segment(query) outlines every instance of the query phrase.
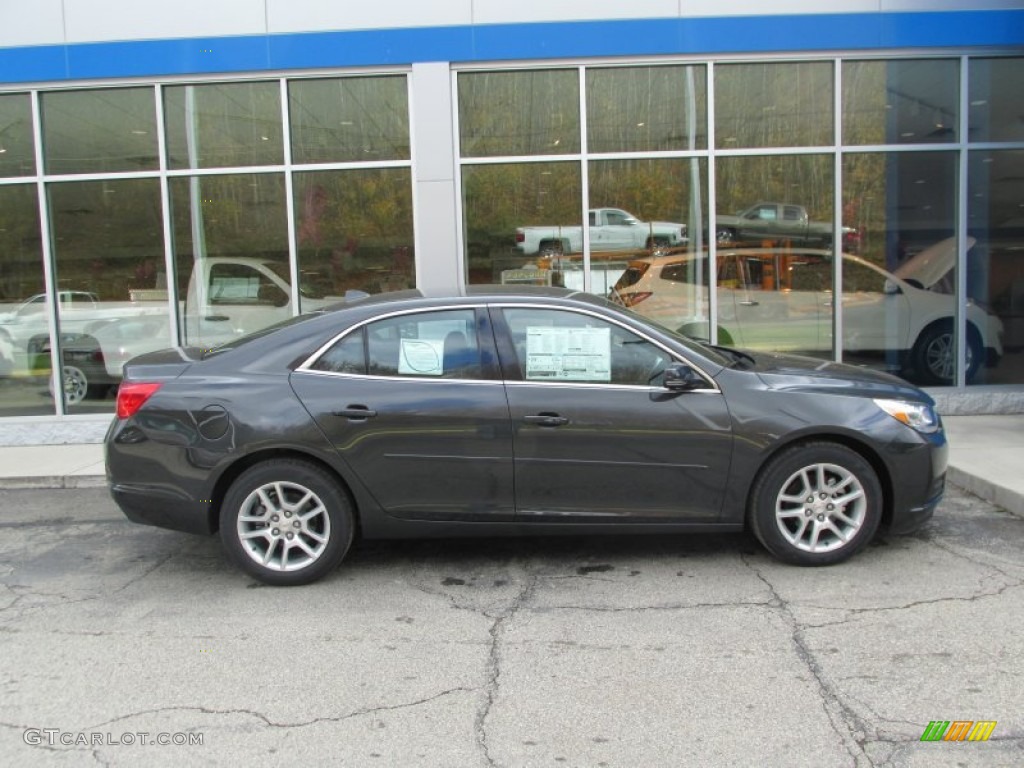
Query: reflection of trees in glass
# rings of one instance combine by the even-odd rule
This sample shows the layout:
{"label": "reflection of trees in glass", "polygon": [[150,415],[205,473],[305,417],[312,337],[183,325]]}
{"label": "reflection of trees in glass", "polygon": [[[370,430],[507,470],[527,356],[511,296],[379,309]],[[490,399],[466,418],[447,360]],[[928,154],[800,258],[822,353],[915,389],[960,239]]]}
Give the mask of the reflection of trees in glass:
{"label": "reflection of trees in glass", "polygon": [[581,207],[581,193],[579,164],[572,162],[555,163],[531,163],[467,166],[463,168],[463,189],[465,218],[471,240],[474,232],[505,238],[511,243],[515,227],[546,224],[580,225]]}
{"label": "reflection of trees in glass", "polygon": [[679,150],[702,148],[706,147],[706,68],[702,66],[653,66],[655,67],[592,68],[587,71],[587,111],[588,151],[596,152]]}
{"label": "reflection of trees in glass", "polygon": [[625,209],[644,221],[671,221],[688,222],[691,195],[703,196],[703,186],[694,189],[692,183],[692,163],[700,163],[699,185],[705,185],[704,162],[685,159],[655,160],[654,159],[591,161],[590,166],[590,207],[616,207]]}
{"label": "reflection of trees in glass", "polygon": [[149,274],[155,284],[157,270],[163,273],[163,225],[159,183],[155,178],[52,183],[47,186],[49,198],[56,266],[57,283],[61,289],[87,290],[96,294],[100,300],[128,300],[128,288],[137,287],[155,288],[164,286],[138,284],[140,271],[148,262],[157,267]]}
{"label": "reflection of trees in glass", "polygon": [[831,155],[774,155],[749,157],[724,157],[717,161],[717,193],[718,213],[734,213],[747,208],[757,202],[786,202],[805,206],[811,219],[818,221],[831,221],[833,214],[833,161]]}
{"label": "reflection of trees in glass", "polygon": [[579,152],[580,146],[578,70],[568,70],[556,70],[461,73],[458,78],[458,90],[461,154],[466,157],[560,154]]}
{"label": "reflection of trees in glass", "polygon": [[41,95],[44,157],[47,173],[80,173],[155,170],[159,167],[157,143],[154,91],[150,86],[50,92]]}
{"label": "reflection of trees in glass", "polygon": [[0,185],[0,301],[11,301],[22,300],[42,291],[44,287],[41,252],[41,243],[36,188],[34,184]]}
{"label": "reflection of trees in glass", "polygon": [[176,169],[279,164],[283,161],[280,89],[277,82],[257,82],[201,85],[169,86],[164,89],[165,116],[167,127],[168,166]]}
{"label": "reflection of trees in glass", "polygon": [[338,294],[351,287],[372,292],[413,287],[414,281],[411,175],[408,169],[369,169],[300,173],[295,176],[296,235],[299,254],[299,267],[305,282],[315,294]]}
{"label": "reflection of trees in glass", "polygon": [[407,84],[405,76],[386,76],[299,80],[289,82],[289,104],[293,163],[351,162],[410,158]]}
{"label": "reflection of trees in glass", "polygon": [[885,255],[887,226],[886,217],[886,155],[881,153],[846,154],[843,159],[843,225],[857,228],[861,237],[859,255],[883,266],[887,263]]}
{"label": "reflection of trees in glass", "polygon": [[833,88],[832,65],[829,61],[793,63],[722,64],[715,67],[715,97],[716,143],[719,148],[809,146],[833,144]]}
{"label": "reflection of trees in glass", "polygon": [[30,175],[34,173],[35,165],[32,131],[31,105],[28,94],[0,94],[0,177]]}

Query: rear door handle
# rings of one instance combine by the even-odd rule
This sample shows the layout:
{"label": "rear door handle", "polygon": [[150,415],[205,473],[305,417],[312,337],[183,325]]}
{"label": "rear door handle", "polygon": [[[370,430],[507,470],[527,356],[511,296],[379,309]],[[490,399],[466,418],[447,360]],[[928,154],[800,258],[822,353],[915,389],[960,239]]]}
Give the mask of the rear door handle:
{"label": "rear door handle", "polygon": [[564,425],[569,423],[569,419],[554,413],[541,413],[541,414],[523,417],[523,421],[530,424],[536,424],[540,426],[555,427]]}
{"label": "rear door handle", "polygon": [[373,410],[361,405],[350,405],[352,406],[332,412],[336,416],[348,418],[352,420],[363,420],[377,416],[377,411]]}
{"label": "rear door handle", "polygon": [[755,300],[747,300],[749,301],[743,301],[739,302],[739,306],[759,306],[759,302]]}

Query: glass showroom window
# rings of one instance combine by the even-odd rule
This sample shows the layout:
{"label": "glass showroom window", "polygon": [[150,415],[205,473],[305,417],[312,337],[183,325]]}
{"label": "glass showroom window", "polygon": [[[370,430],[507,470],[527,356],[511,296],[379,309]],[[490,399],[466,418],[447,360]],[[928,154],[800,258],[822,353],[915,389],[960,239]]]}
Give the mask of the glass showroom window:
{"label": "glass showroom window", "polygon": [[586,75],[588,153],[667,151],[705,149],[707,145],[706,86],[706,67],[701,65],[679,66],[589,68]]}
{"label": "glass showroom window", "polygon": [[[112,407],[112,389],[120,380],[123,364],[137,354],[169,345],[169,328],[159,182],[155,179],[121,179],[113,180],[52,183],[47,186],[55,267],[55,283],[59,289],[58,315],[64,404],[68,413],[107,411]],[[44,334],[33,347],[36,354],[48,353],[49,347]]]}
{"label": "glass showroom window", "polygon": [[968,300],[968,349],[970,353],[982,352],[984,365],[970,365],[978,371],[967,383],[1007,384],[1024,382],[1024,150],[973,151],[969,154],[968,223],[968,243],[971,247],[966,264],[966,288]]}
{"label": "glass showroom window", "polygon": [[406,77],[402,75],[300,80],[291,81],[288,86],[292,157],[295,164],[408,160],[410,156],[410,136]]}
{"label": "glass showroom window", "polygon": [[172,86],[163,89],[167,140],[168,168],[173,169],[187,169],[268,165],[280,165],[283,161],[282,124],[279,83],[274,81]]}
{"label": "glass showroom window", "polygon": [[915,144],[947,143],[956,141],[959,119],[958,60],[915,59],[883,61],[848,61],[843,63],[842,138],[846,145]]}
{"label": "glass showroom window", "polygon": [[579,251],[580,221],[582,202],[580,166],[578,162],[524,163],[464,165],[462,171],[463,209],[467,254],[468,283],[560,284],[562,260]]}
{"label": "glass showroom window", "polygon": [[408,168],[297,172],[294,178],[295,229],[297,238],[301,311],[313,310],[328,296],[340,297],[352,289],[373,293],[411,288],[415,285],[411,175]]}
{"label": "glass showroom window", "polygon": [[[954,334],[956,303],[956,217],[957,155],[954,151],[921,152],[851,153],[843,156],[843,219],[855,222],[861,235],[859,256],[843,259],[843,344],[845,360],[880,367],[922,385],[950,385],[956,382]],[[986,324],[980,315],[975,321]]]}
{"label": "glass showroom window", "polygon": [[136,172],[157,169],[159,165],[156,128],[156,114],[153,88],[132,87],[54,92],[41,94],[44,161],[46,174],[72,174],[114,172]]}
{"label": "glass showroom window", "polygon": [[33,175],[35,171],[35,161],[30,98],[28,94],[0,94],[0,178]]}
{"label": "glass showroom window", "polygon": [[44,415],[54,413],[54,403],[47,389],[50,373],[50,357],[44,350],[49,348],[48,318],[42,260],[37,189],[35,184],[0,185],[0,416]]}
{"label": "glass showroom window", "polygon": [[798,155],[748,156],[721,157],[717,162],[717,208],[715,231],[718,243],[717,297],[718,305],[718,338],[721,343],[756,349],[785,351],[829,358],[833,356],[833,294],[832,290],[834,178],[832,155],[819,154]]}
{"label": "glass showroom window", "polygon": [[815,146],[833,145],[833,66],[831,62],[720,64],[715,66],[715,100],[716,146],[721,149]]}
{"label": "glass showroom window", "polygon": [[[707,187],[706,161],[698,158],[660,159],[597,160],[589,162],[590,236],[590,287],[594,293],[611,296],[637,311],[669,323],[674,328],[680,327],[676,317],[684,314],[702,328],[688,327],[692,335],[707,338],[707,282],[703,281],[694,254],[702,251],[707,225],[706,191]],[[694,274],[695,280],[668,286],[649,284],[666,265],[672,265],[677,275]],[[583,288],[582,279],[564,281],[568,287]],[[657,315],[668,308],[667,303],[677,304],[671,310],[671,319]],[[638,286],[633,279],[640,271],[647,274]]]}
{"label": "glass showroom window", "polygon": [[170,182],[175,267],[179,302],[183,302],[180,331],[182,343],[207,347],[216,345],[291,317],[292,310],[285,186],[283,173],[196,176],[172,178]]}
{"label": "glass showroom window", "polygon": [[461,73],[458,78],[459,126],[462,157],[483,157],[537,155],[559,155],[580,152],[579,76],[577,69],[556,70]]}

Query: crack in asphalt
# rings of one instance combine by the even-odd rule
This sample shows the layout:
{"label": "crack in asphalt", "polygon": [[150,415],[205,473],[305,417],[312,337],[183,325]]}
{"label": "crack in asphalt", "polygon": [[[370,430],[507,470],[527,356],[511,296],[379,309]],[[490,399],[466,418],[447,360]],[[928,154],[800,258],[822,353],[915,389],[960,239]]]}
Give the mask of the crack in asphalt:
{"label": "crack in asphalt", "polygon": [[487,664],[487,680],[484,690],[486,695],[476,714],[473,730],[486,766],[497,766],[496,760],[491,756],[487,728],[487,721],[499,690],[501,673],[501,643],[509,623],[532,596],[541,580],[540,575],[527,570],[525,583],[511,605],[500,615],[495,618],[488,632],[491,640]]}
{"label": "crack in asphalt", "polygon": [[100,600],[122,592],[143,580],[160,568],[172,559],[180,554],[180,550],[168,554],[160,558],[152,565],[130,579],[122,585],[101,593],[82,597],[72,597],[63,592],[48,592],[28,585],[12,584],[5,584],[1,585],[16,596],[10,604],[0,607],[0,615],[7,614],[12,611],[21,602],[29,597],[58,598],[56,602],[44,602],[28,604],[19,607],[19,615],[23,612],[40,610]]}
{"label": "crack in asphalt", "polygon": [[771,606],[790,629],[792,642],[798,658],[810,672],[818,687],[822,708],[833,731],[841,741],[843,747],[850,756],[854,766],[867,765],[874,767],[875,763],[867,753],[864,746],[868,740],[869,727],[841,698],[839,693],[827,679],[824,671],[807,644],[804,635],[805,629],[796,618],[789,604],[778,592],[774,585],[763,575],[759,569],[750,563],[746,555],[740,554],[741,561],[768,589],[773,598]]}
{"label": "crack in asphalt", "polygon": [[[805,627],[813,629],[840,626],[853,622],[864,615],[869,614],[908,610],[919,607],[947,603],[969,603],[1000,596],[1009,590],[1020,588],[1024,583],[1006,584],[994,592],[985,592],[965,597],[946,597],[922,600],[894,606],[882,606],[863,608],[848,608],[838,609],[848,614],[846,618],[818,623],[808,621]],[[838,610],[831,606],[822,606],[807,602],[804,607],[812,609],[829,610]]]}
{"label": "crack in asphalt", "polygon": [[[238,715],[251,717],[262,722],[268,727],[278,729],[294,729],[311,727],[323,723],[339,723],[354,718],[417,707],[457,693],[477,693],[479,688],[457,686],[417,700],[395,704],[361,708],[341,715],[317,717],[299,721],[277,721],[256,710],[245,708],[229,708],[223,709],[194,705],[184,705],[154,708],[135,711],[78,729],[84,732],[94,731],[136,718],[151,715],[159,715],[177,712],[193,712],[203,715]],[[8,727],[23,728],[32,727],[2,723]]]}

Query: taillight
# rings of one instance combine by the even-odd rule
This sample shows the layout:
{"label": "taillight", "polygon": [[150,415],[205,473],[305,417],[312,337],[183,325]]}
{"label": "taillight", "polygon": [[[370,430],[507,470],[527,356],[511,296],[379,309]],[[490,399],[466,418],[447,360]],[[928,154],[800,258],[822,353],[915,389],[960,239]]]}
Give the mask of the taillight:
{"label": "taillight", "polygon": [[515,239],[517,243],[525,242],[525,233],[521,231],[517,231],[515,235]]}
{"label": "taillight", "polygon": [[652,292],[634,292],[626,294],[621,294],[621,296],[624,306],[631,307],[636,305],[648,298],[652,295]]}
{"label": "taillight", "polygon": [[142,406],[162,385],[158,382],[122,382],[118,389],[116,407],[117,419],[126,419],[134,415]]}

